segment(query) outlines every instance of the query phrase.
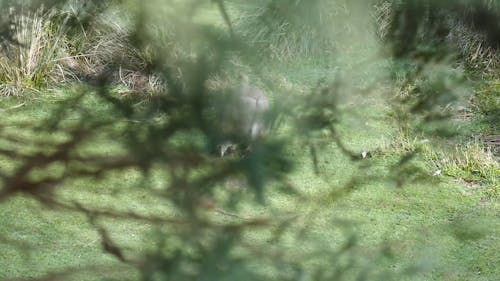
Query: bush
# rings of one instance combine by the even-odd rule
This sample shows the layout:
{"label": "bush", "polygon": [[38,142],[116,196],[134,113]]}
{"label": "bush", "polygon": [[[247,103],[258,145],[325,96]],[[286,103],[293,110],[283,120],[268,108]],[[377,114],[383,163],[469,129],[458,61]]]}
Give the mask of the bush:
{"label": "bush", "polygon": [[424,2],[411,0],[399,1],[378,1],[375,11],[379,32],[379,36],[391,44],[395,53],[402,52],[398,55],[410,54],[425,57],[429,51],[438,52],[449,55],[452,51],[458,55],[459,62],[469,70],[478,73],[487,73],[497,76],[500,59],[498,51],[500,47],[500,30],[496,24],[496,20],[500,15],[500,7],[496,1],[485,0],[481,1],[448,1]]}
{"label": "bush", "polygon": [[[68,54],[47,61],[64,61],[76,73],[81,72],[88,83],[79,89],[35,125],[17,129],[16,133],[35,137],[14,137],[0,130],[0,139],[9,145],[0,152],[7,163],[16,163],[0,171],[4,183],[0,190],[0,201],[6,201],[18,194],[29,196],[55,211],[81,214],[87,218],[104,252],[142,274],[142,280],[299,280],[387,280],[395,276],[412,274],[409,270],[380,265],[379,258],[390,258],[391,251],[384,248],[374,254],[356,239],[356,229],[342,220],[332,222],[332,230],[341,234],[317,239],[314,221],[324,219],[316,211],[330,206],[333,200],[364,185],[384,179],[383,173],[366,176],[371,162],[343,144],[339,126],[340,106],[338,98],[343,90],[340,79],[314,89],[300,98],[290,98],[290,104],[284,102],[279,106],[294,119],[298,129],[296,134],[274,134],[254,142],[244,157],[215,158],[207,153],[221,138],[216,114],[222,107],[213,95],[224,95],[218,87],[209,88],[211,78],[231,69],[226,58],[241,47],[231,39],[192,20],[192,5],[185,12],[159,1],[132,1],[130,29],[117,29],[102,23],[101,12],[84,22],[77,14],[62,17],[61,23],[74,22],[67,28],[76,34],[64,33],[68,42],[60,47]],[[255,13],[236,25],[245,37],[280,59],[298,56],[330,54],[337,45],[336,36],[349,36],[349,25],[335,29],[338,17],[348,16],[347,2],[273,0],[267,5],[255,7]],[[274,187],[272,192],[298,195],[290,203],[299,205],[303,199],[288,182],[287,177],[303,157],[294,157],[290,150],[310,148],[310,161],[320,176],[318,150],[323,146],[335,146],[346,161],[363,161],[345,184],[329,180],[323,193],[313,197],[323,203],[297,216],[272,207],[268,217],[261,214],[258,203],[266,203],[269,187]],[[441,118],[438,105],[447,104],[460,84],[460,76],[446,67],[436,72],[437,63],[423,69],[418,59],[407,81],[417,81],[409,93],[414,99],[404,100],[408,120],[415,116],[424,124]],[[141,77],[158,77],[167,82],[168,89],[139,105],[118,97],[111,91],[118,81],[124,80],[123,69],[129,67]],[[95,181],[105,185],[106,191],[136,194],[137,189],[154,198],[144,210],[126,202],[121,206],[107,206],[88,198],[71,198],[64,192],[79,183],[93,190]],[[142,243],[129,246],[112,234],[125,231],[114,223],[121,220],[142,223],[155,229],[145,248]],[[410,162],[416,150],[405,151],[393,168],[393,179],[400,186],[407,180],[422,180],[422,168]],[[249,187],[242,191],[225,189],[226,182],[243,178]],[[243,217],[236,213],[244,208],[253,209]],[[84,37],[80,42],[78,27],[83,27]],[[36,147],[36,151],[25,151],[25,147]],[[41,278],[58,278],[56,273]],[[295,213],[303,209],[293,207]],[[247,199],[252,194],[257,200]]]}

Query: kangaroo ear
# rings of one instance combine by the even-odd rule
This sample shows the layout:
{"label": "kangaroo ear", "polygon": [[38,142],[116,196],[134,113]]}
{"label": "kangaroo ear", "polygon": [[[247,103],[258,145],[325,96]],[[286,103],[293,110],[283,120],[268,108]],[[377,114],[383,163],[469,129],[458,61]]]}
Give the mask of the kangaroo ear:
{"label": "kangaroo ear", "polygon": [[231,143],[226,143],[219,145],[220,151],[220,156],[223,157],[224,157],[225,153],[229,150],[227,149],[235,149],[235,144]]}
{"label": "kangaroo ear", "polygon": [[227,149],[228,148],[224,146],[220,146],[220,157],[224,157],[224,155]]}

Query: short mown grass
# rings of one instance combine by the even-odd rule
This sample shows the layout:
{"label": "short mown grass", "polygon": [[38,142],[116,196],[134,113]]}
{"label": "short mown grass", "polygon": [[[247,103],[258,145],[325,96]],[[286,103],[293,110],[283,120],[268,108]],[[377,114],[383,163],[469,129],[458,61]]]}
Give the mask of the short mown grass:
{"label": "short mown grass", "polygon": [[[382,276],[388,272],[400,274],[400,280],[494,280],[500,273],[494,261],[498,259],[500,223],[498,212],[500,207],[496,198],[484,201],[481,192],[462,192],[468,187],[447,176],[431,177],[429,181],[406,182],[401,188],[391,180],[390,167],[398,161],[398,150],[353,163],[333,144],[323,145],[316,170],[309,156],[309,151],[297,143],[287,149],[297,163],[297,168],[289,177],[289,182],[304,196],[296,197],[276,191],[280,187],[271,183],[268,187],[266,205],[257,204],[248,190],[237,191],[248,195],[237,212],[243,217],[258,215],[263,216],[290,215],[298,216],[279,241],[272,241],[273,234],[265,231],[248,231],[244,239],[248,241],[271,241],[270,246],[279,247],[299,256],[306,249],[315,249],[319,243],[324,251],[334,253],[353,238],[356,244],[351,253],[338,252],[338,264],[346,267],[344,278],[348,280],[363,268],[372,268],[371,274]],[[0,279],[7,279],[17,277],[32,278],[68,268],[81,269],[82,273],[76,273],[76,280],[103,280],[109,277],[115,280],[136,280],[140,278],[136,270],[123,264],[102,250],[100,238],[85,216],[77,213],[49,209],[29,197],[19,195],[1,203],[0,230],[1,253],[0,258]],[[80,180],[66,183],[56,189],[62,198],[105,209],[130,210],[145,214],[169,215],[171,211],[164,201],[154,195],[154,185],[166,180],[160,176],[145,182],[138,171],[131,170],[123,173],[111,173],[100,180]],[[367,98],[350,111],[347,103],[340,128],[344,142],[354,151],[369,150],[389,144],[396,133],[388,124],[384,116],[385,107],[380,100]],[[115,219],[104,219],[101,223],[109,227],[111,236],[131,255],[143,254],[155,247],[148,240],[154,233],[154,227],[148,223]],[[15,127],[17,123],[34,122],[49,116],[50,109],[59,103],[53,95],[33,97],[2,99],[2,119]],[[359,188],[345,190],[341,188],[354,176],[364,183]],[[318,242],[313,245],[302,244],[300,233],[305,229]],[[102,152],[115,149],[112,144],[104,142],[93,148]],[[331,262],[307,257],[311,267]],[[99,103],[90,96],[88,103],[99,112]],[[229,219],[225,213],[214,213],[222,220]],[[13,164],[1,158],[2,168]],[[354,257],[356,261],[353,266],[348,262]],[[379,180],[372,180],[370,175],[377,175]],[[88,273],[87,266],[93,269]]]}
{"label": "short mown grass", "polygon": [[[500,225],[497,177],[498,160],[492,159],[489,166],[482,167],[481,148],[475,146],[463,147],[451,156],[432,143],[423,143],[421,139],[410,141],[395,128],[387,113],[389,109],[383,87],[370,90],[374,72],[383,77],[383,73],[355,67],[358,58],[349,56],[336,67],[330,63],[335,59],[319,57],[302,58],[296,52],[292,61],[267,61],[263,64],[244,61],[238,66],[249,75],[253,82],[269,92],[274,105],[285,99],[298,99],[318,86],[318,82],[331,83],[329,79],[337,75],[348,73],[339,95],[339,121],[337,129],[346,148],[359,154],[363,151],[373,152],[372,157],[352,162],[327,135],[318,141],[318,155],[316,164],[311,158],[309,148],[300,142],[291,142],[285,149],[296,165],[294,171],[287,176],[287,181],[299,195],[285,194],[278,183],[268,182],[264,204],[256,202],[250,189],[221,187],[213,197],[221,201],[232,192],[242,194],[242,202],[234,209],[223,205],[207,211],[207,215],[221,221],[235,220],[250,217],[292,218],[281,236],[274,235],[282,229],[278,225],[262,230],[252,229],[245,232],[241,239],[248,245],[263,245],[285,251],[311,268],[338,267],[338,280],[350,280],[366,271],[370,280],[496,280],[500,275],[500,270],[496,263],[500,258]],[[35,278],[56,272],[68,270],[76,280],[140,280],[140,274],[135,268],[121,263],[103,249],[101,238],[87,216],[80,213],[49,207],[26,195],[16,195],[0,203],[0,279]],[[168,183],[168,177],[161,169],[154,169],[147,179],[138,170],[129,169],[105,174],[102,178],[70,180],[56,187],[57,196],[67,202],[77,202],[89,207],[161,216],[176,215],[173,207],[156,192]],[[54,109],[76,93],[68,86],[57,91],[25,92],[20,96],[0,99],[2,132],[32,138],[64,138],[64,136],[39,136],[24,128],[50,117]],[[153,237],[159,233],[158,227],[144,221],[104,217],[96,222],[108,229],[110,235],[129,257],[146,255],[155,249]],[[114,132],[123,120],[119,120],[91,143],[86,144],[82,151],[93,151],[104,155],[123,150]],[[106,105],[90,91],[80,106],[93,112],[92,118],[108,119]],[[248,260],[256,270],[272,278],[280,275],[262,261]],[[18,163],[0,156],[0,170],[9,173]],[[472,177],[476,167],[482,168],[477,188],[462,180]],[[401,164],[400,160],[406,153],[422,150],[410,163]],[[65,126],[70,126],[81,116],[74,112],[64,117]],[[290,134],[293,130],[286,124],[276,134]],[[212,22],[213,13],[199,20]],[[58,167],[49,167],[45,172],[57,172]],[[41,147],[28,147],[29,152],[44,149]],[[0,142],[0,146],[17,145],[11,142]],[[432,176],[439,167],[444,172]],[[482,189],[482,183],[488,183],[488,189]],[[331,256],[327,261],[317,257]],[[350,185],[354,178],[357,184]]]}

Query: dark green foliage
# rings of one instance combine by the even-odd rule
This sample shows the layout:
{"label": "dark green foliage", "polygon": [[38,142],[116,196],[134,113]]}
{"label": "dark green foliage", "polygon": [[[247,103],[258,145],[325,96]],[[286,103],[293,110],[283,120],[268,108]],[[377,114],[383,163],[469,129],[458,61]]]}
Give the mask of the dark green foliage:
{"label": "dark green foliage", "polygon": [[[229,103],[231,87],[208,87],[216,78],[235,71],[233,59],[239,55],[254,63],[255,57],[247,58],[250,52],[275,55],[279,58],[301,56],[334,54],[338,38],[350,35],[345,26],[337,25],[362,2],[317,1],[260,1],[256,3],[238,3],[239,9],[244,9],[239,20],[233,25],[225,1],[215,1],[228,33],[196,21],[193,16],[202,3],[196,0],[187,3],[133,2],[134,10],[120,2],[89,1],[75,7],[76,13],[65,15],[67,1],[47,1],[47,9],[62,13],[54,21],[68,26],[63,29],[64,36],[74,44],[69,49],[77,50],[87,43],[75,39],[83,33],[98,33],[98,18],[109,9],[119,9],[131,17],[127,30],[111,43],[119,45],[102,56],[91,75],[83,75],[71,95],[63,99],[35,124],[23,125],[17,132],[22,136],[14,137],[8,131],[8,124],[0,124],[0,156],[13,166],[0,169],[0,202],[5,202],[20,194],[29,196],[52,210],[84,215],[95,231],[105,254],[138,271],[143,280],[399,280],[413,268],[397,270],[378,266],[393,258],[391,250],[383,245],[381,250],[367,258],[358,243],[355,227],[346,221],[332,222],[340,234],[330,241],[318,240],[307,215],[296,225],[297,216],[277,211],[274,217],[262,217],[256,212],[249,216],[240,216],[238,212],[245,202],[256,208],[268,203],[271,192],[283,192],[300,199],[301,194],[293,189],[286,178],[300,162],[289,151],[303,143],[311,152],[311,160],[318,176],[323,176],[320,167],[322,146],[334,145],[347,161],[368,161],[346,144],[339,125],[342,109],[339,99],[345,90],[340,77],[309,90],[306,94],[290,93],[294,98],[279,100],[266,117],[274,130],[265,138],[250,140],[242,133],[226,131],[224,112]],[[449,114],[443,109],[461,95],[465,81],[460,72],[450,67],[455,57],[445,39],[450,30],[441,7],[430,1],[394,1],[391,25],[386,39],[394,64],[393,81],[407,92],[391,100],[402,124],[411,130],[442,135],[448,134],[445,121]],[[139,182],[134,188],[147,190],[168,211],[147,213],[125,208],[99,208],[92,202],[67,198],[58,191],[80,180],[100,181],[110,175],[125,179],[128,174],[138,174]],[[332,184],[320,200],[332,200],[373,182],[389,179],[402,188],[407,182],[426,182],[425,170],[414,162],[420,149],[410,149],[395,157],[393,167],[389,174],[353,175],[347,183]],[[121,246],[111,233],[117,220],[138,221],[148,224],[155,232],[146,248]],[[124,68],[133,69],[140,77],[155,78],[160,85],[153,94],[130,97],[121,96],[115,89]],[[227,138],[246,144],[249,149],[242,154],[219,158],[210,153]],[[480,239],[480,233],[474,229],[462,231],[459,222],[452,232],[462,239]],[[471,22],[479,29],[484,27],[478,17],[485,10],[469,10]],[[228,181],[243,180],[244,191],[227,188]],[[15,39],[7,28],[1,39],[13,44]],[[279,120],[285,120],[291,133],[282,134]],[[485,30],[489,40],[494,47],[493,30]],[[102,143],[110,145],[109,152],[95,148]],[[360,166],[358,174],[367,170],[374,161]],[[41,4],[35,1],[25,9],[35,9]],[[157,180],[163,178],[156,186],[146,184]],[[262,234],[263,239],[252,237],[254,233]]]}
{"label": "dark green foliage", "polygon": [[482,85],[474,96],[472,102],[478,112],[483,115],[488,122],[492,127],[492,132],[497,132],[500,130],[499,126],[500,122],[500,84],[492,82],[485,85]]}
{"label": "dark green foliage", "polygon": [[452,53],[459,53],[462,61],[471,69],[477,69],[479,64],[479,71],[497,67],[499,42],[500,28],[497,20],[500,15],[500,8],[495,1],[472,1],[468,0],[456,1],[420,1],[407,0],[403,1],[390,1],[391,7],[388,13],[390,18],[382,22],[389,25],[386,35],[386,39],[392,47],[392,53],[397,57],[411,57],[426,61],[430,59],[443,58]]}

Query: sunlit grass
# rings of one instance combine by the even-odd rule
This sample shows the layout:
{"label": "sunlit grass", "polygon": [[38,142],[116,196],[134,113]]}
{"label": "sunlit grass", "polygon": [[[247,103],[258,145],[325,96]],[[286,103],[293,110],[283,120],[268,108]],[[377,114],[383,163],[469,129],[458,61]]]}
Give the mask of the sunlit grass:
{"label": "sunlit grass", "polygon": [[[385,274],[394,273],[401,280],[492,280],[500,275],[499,268],[492,263],[498,259],[500,221],[497,215],[500,207],[495,197],[486,197],[482,190],[472,192],[452,178],[472,165],[458,156],[450,159],[453,170],[434,176],[435,168],[427,157],[416,157],[411,166],[398,167],[400,157],[421,145],[433,152],[433,144],[409,143],[399,140],[399,132],[388,119],[385,88],[373,86],[384,79],[383,68],[355,67],[364,58],[354,48],[344,51],[350,55],[336,61],[331,58],[312,57],[286,62],[267,61],[262,63],[243,60],[233,64],[252,78],[252,82],[266,90],[275,105],[286,99],[298,99],[317,87],[320,80],[327,84],[338,75],[344,76],[339,91],[339,121],[337,128],[341,140],[349,150],[358,155],[363,151],[373,152],[373,157],[351,161],[326,134],[318,142],[317,163],[312,162],[309,147],[298,141],[286,145],[286,152],[296,163],[295,170],[287,176],[287,182],[298,195],[287,195],[283,186],[274,182],[267,183],[265,204],[256,202],[254,194],[246,185],[243,178],[235,178],[219,186],[200,208],[204,215],[218,222],[240,222],[253,217],[271,218],[276,220],[269,228],[245,230],[241,244],[248,247],[236,247],[234,256],[253,250],[257,252],[264,247],[287,253],[311,268],[338,267],[339,279],[351,280],[360,272],[367,269],[371,277],[384,280]],[[16,195],[0,203],[0,279],[39,277],[50,272],[98,264],[101,268],[77,275],[75,280],[139,280],[139,273],[104,251],[96,226],[105,226],[113,240],[120,245],[127,257],[133,258],[155,250],[154,237],[175,230],[175,226],[167,225],[160,228],[139,220],[122,219],[111,216],[94,221],[78,212],[47,208],[28,196]],[[127,212],[169,218],[181,215],[164,194],[170,177],[160,168],[154,166],[148,179],[139,170],[129,169],[104,174],[101,178],[70,180],[54,187],[58,199],[72,206],[78,203],[90,209]],[[1,100],[0,116],[7,132],[34,139],[64,139],[64,135],[39,135],[23,128],[50,117],[52,111],[74,93],[68,88],[61,91]],[[78,152],[109,155],[126,150],[119,142],[121,122],[131,121],[120,119],[83,145]],[[113,120],[103,102],[90,91],[79,106],[93,113],[85,118]],[[258,272],[272,278],[279,275],[267,262],[273,261],[272,255],[259,260],[249,260]],[[394,174],[414,167],[420,173],[399,183]],[[195,20],[209,25],[214,22],[218,11],[212,9]],[[62,120],[63,126],[73,127],[82,115],[72,111]],[[8,173],[20,163],[0,158],[1,171]],[[286,122],[275,134],[279,136],[297,132]],[[243,200],[235,206],[227,202],[231,194],[239,194]],[[56,173],[65,167],[49,167],[41,173]],[[25,148],[28,152],[44,150],[36,146]],[[229,86],[232,82],[221,78],[220,84]],[[488,170],[488,176],[495,176],[495,170]],[[109,272],[107,266],[120,268]],[[238,73],[228,73],[229,80]],[[475,161],[472,166],[480,166],[481,162]],[[354,177],[357,184],[349,185]],[[20,145],[10,142],[2,145]],[[328,260],[318,259],[330,255]]]}
{"label": "sunlit grass", "polygon": [[[482,201],[481,193],[464,194],[461,187],[445,176],[426,183],[408,183],[399,188],[390,179],[389,167],[397,161],[397,151],[393,151],[394,155],[378,155],[360,162],[352,162],[333,144],[322,147],[317,172],[309,156],[309,150],[296,143],[286,149],[299,164],[287,181],[303,196],[298,197],[282,194],[278,185],[271,183],[267,188],[267,205],[257,204],[250,190],[220,188],[220,199],[217,194],[214,200],[222,199],[228,191],[241,193],[246,198],[235,210],[224,205],[216,206],[224,212],[207,210],[208,214],[219,220],[240,220],[230,215],[234,213],[241,217],[295,217],[280,239],[273,241],[273,230],[248,230],[244,239],[245,243],[267,244],[300,257],[303,250],[320,250],[334,253],[355,236],[354,256],[358,258],[353,268],[346,269],[346,276],[350,276],[363,268],[373,267],[373,274],[404,272],[407,268],[416,266],[419,272],[429,272],[407,280],[490,280],[499,274],[498,269],[490,263],[497,258],[499,220],[496,215],[499,209],[497,201]],[[32,199],[22,196],[17,196],[1,203],[0,234],[3,253],[0,257],[0,278],[40,276],[51,271],[72,267],[80,268],[97,263],[104,267],[92,274],[77,277],[78,280],[100,280],[110,274],[105,267],[120,265],[115,258],[103,252],[100,238],[86,217],[74,212],[62,212],[47,209]],[[69,181],[56,188],[63,201],[80,203],[89,207],[168,217],[175,214],[174,209],[154,193],[164,188],[167,179],[157,174],[145,182],[138,170],[109,173],[102,179]],[[354,151],[374,149],[389,142],[394,131],[386,122],[383,104],[366,100],[349,111],[348,103],[340,128],[343,140]],[[154,226],[143,222],[107,218],[98,221],[103,225],[109,226],[110,235],[125,249],[125,254],[133,256],[155,247],[147,237],[154,237]],[[12,108],[2,113],[13,125],[17,119],[27,122],[47,117],[49,109],[55,105],[52,98],[27,101],[24,106],[17,108],[12,107],[24,101],[18,99],[2,100],[6,108]],[[117,276],[130,280],[139,278],[135,269],[125,266]],[[364,184],[359,188],[342,191],[342,187],[353,177],[358,177]],[[103,142],[91,148],[104,153],[115,150],[112,143]],[[305,229],[308,236],[319,243],[301,244],[301,234]],[[330,262],[316,260],[312,257],[304,257],[311,266]],[[348,263],[351,256],[347,253],[339,255],[339,264]],[[2,168],[13,164],[1,159]],[[276,274],[263,268],[263,272],[271,277]],[[369,114],[359,115],[360,108],[364,111],[369,109]],[[93,102],[91,98],[87,103],[98,107],[99,103]],[[370,180],[371,175],[378,175],[380,180]],[[362,167],[367,163],[375,164],[367,168]]]}

